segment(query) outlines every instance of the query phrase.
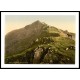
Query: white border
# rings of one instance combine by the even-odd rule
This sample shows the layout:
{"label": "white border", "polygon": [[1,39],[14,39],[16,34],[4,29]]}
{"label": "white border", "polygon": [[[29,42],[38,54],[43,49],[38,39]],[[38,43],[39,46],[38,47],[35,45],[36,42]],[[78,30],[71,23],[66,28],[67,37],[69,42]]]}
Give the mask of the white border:
{"label": "white border", "polygon": [[77,15],[77,12],[2,12],[3,15]]}
{"label": "white border", "polygon": [[[79,13],[77,12],[1,12],[1,68],[78,68],[79,66],[79,44],[78,46],[79,42]],[[5,54],[4,50],[5,52],[4,48],[5,44],[4,45],[5,38],[4,40],[5,34],[4,36],[5,22],[5,15],[75,15],[76,17],[76,26],[75,24],[76,28],[76,42],[75,40],[76,44],[76,45],[75,49],[76,47],[75,54],[75,64],[68,64],[70,65],[66,64],[4,64],[4,52]]]}

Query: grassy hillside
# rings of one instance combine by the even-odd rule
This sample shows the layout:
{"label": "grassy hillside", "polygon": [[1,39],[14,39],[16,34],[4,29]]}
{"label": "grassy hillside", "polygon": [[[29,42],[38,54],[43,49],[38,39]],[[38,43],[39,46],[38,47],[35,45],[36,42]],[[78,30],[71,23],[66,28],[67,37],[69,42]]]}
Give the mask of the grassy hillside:
{"label": "grassy hillside", "polygon": [[[13,35],[14,34],[8,34],[9,37],[5,37],[8,38],[6,41],[6,49],[9,51],[6,51],[5,58],[5,63],[8,64],[74,64],[75,62],[75,41],[72,39],[68,38],[64,32],[59,29],[58,29],[54,27],[50,27],[46,24],[43,24],[37,21],[38,22],[32,23],[32,24],[25,27],[26,28],[28,32],[27,33],[25,29],[25,33],[24,30],[23,32],[21,31],[17,31],[17,33],[19,32],[20,34],[20,37],[17,38],[17,40],[15,40],[16,36],[12,37]],[[12,39],[14,41],[7,41],[8,40],[12,40],[10,39],[13,38],[15,39]],[[23,33],[24,32],[25,34],[24,35],[26,36],[23,36]],[[19,36],[18,34],[15,35],[18,35]],[[30,35],[27,35],[28,34]]]}

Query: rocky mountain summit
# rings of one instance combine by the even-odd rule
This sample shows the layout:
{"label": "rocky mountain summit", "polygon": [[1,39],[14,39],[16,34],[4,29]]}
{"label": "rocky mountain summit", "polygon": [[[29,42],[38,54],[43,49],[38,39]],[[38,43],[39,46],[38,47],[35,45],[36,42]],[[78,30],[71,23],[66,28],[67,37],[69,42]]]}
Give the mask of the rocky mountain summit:
{"label": "rocky mountain summit", "polygon": [[75,62],[75,39],[73,39],[73,35],[75,38],[75,34],[73,33],[67,32],[69,31],[64,31],[53,26],[49,26],[49,25],[43,22],[41,22],[38,20],[36,21],[31,24],[27,25],[24,27],[23,28],[12,31],[5,36],[5,63],[8,64],[74,64]]}

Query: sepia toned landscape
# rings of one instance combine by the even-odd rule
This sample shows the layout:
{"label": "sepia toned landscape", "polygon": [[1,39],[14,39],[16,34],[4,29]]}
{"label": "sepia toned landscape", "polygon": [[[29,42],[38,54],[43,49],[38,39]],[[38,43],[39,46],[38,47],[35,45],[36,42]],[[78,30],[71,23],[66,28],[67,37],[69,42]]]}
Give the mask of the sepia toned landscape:
{"label": "sepia toned landscape", "polygon": [[[63,28],[61,29],[53,25],[51,25],[47,23],[40,20],[37,20],[29,24],[27,24],[23,27],[18,29],[13,30],[9,32],[5,35],[5,64],[75,64],[75,32],[71,32],[66,29],[64,30]],[[71,29],[73,28],[68,27]]]}

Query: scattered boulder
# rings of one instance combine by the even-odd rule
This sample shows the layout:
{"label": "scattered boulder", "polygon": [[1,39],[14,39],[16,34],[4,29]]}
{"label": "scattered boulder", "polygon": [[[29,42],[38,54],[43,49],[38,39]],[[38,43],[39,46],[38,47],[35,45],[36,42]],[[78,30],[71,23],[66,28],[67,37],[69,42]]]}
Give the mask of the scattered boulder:
{"label": "scattered boulder", "polygon": [[76,48],[73,46],[69,46],[65,49],[67,50],[71,49],[69,50],[74,50]]}
{"label": "scattered boulder", "polygon": [[37,47],[34,51],[34,58],[33,63],[39,63],[40,62],[41,54],[43,53],[43,49],[41,47]]}
{"label": "scattered boulder", "polygon": [[67,51],[69,48],[66,48]]}
{"label": "scattered boulder", "polygon": [[38,42],[39,41],[38,37],[35,42]]}
{"label": "scattered boulder", "polygon": [[73,46],[69,46],[69,49],[73,49],[72,50],[76,48]]}

